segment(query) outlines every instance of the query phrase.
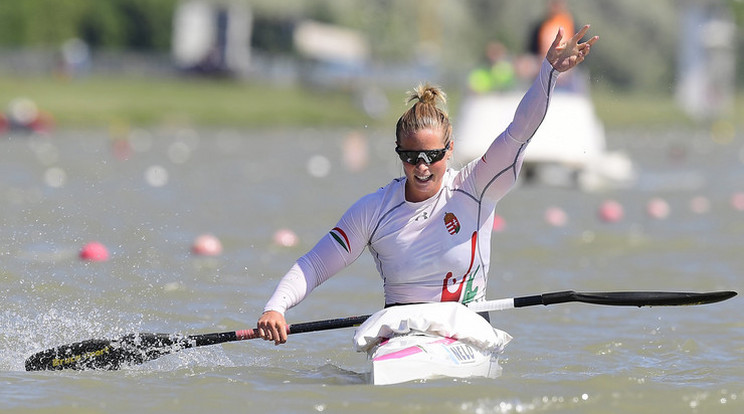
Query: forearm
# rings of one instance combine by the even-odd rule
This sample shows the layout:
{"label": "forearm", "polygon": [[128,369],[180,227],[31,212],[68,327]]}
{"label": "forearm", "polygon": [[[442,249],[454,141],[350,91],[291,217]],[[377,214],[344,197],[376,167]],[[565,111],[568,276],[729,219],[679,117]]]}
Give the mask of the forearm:
{"label": "forearm", "polygon": [[514,118],[507,130],[509,137],[521,143],[527,142],[534,134],[542,122],[547,112],[549,103],[559,72],[552,67],[548,61],[544,59],[541,66],[539,74],[518,105]]}
{"label": "forearm", "polygon": [[264,307],[264,312],[273,310],[283,314],[290,308],[302,301],[308,292],[307,286],[308,286],[306,276],[300,267],[298,263],[295,263],[280,281],[273,294]]}
{"label": "forearm", "polygon": [[264,307],[264,311],[274,310],[283,314],[290,308],[298,304],[315,288],[337,273],[347,265],[343,258],[333,246],[329,236],[326,236],[311,250],[297,261],[283,277],[269,300]]}

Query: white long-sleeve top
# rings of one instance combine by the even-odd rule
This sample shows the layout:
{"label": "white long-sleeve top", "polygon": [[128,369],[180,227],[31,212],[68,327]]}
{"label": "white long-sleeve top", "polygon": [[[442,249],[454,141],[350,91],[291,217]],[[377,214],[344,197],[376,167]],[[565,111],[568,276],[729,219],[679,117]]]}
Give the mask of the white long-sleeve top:
{"label": "white long-sleeve top", "polygon": [[330,232],[294,264],[280,282],[264,309],[283,313],[300,302],[316,287],[356,260],[366,248],[371,252],[383,282],[385,305],[427,302],[452,301],[466,303],[485,299],[490,259],[490,244],[496,203],[514,186],[522,164],[525,148],[543,120],[559,73],[544,59],[539,75],[519,104],[512,122],[493,142],[482,157],[471,162],[459,171],[451,169],[446,171],[440,191],[423,202],[410,202],[405,199],[405,177],[397,178],[377,191],[363,197],[349,208]]}

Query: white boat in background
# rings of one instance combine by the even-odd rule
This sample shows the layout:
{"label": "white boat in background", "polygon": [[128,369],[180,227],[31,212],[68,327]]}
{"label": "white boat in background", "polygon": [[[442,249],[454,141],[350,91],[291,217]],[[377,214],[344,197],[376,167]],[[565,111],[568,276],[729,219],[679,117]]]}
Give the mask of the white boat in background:
{"label": "white boat in background", "polygon": [[386,385],[419,380],[442,378],[497,378],[502,370],[499,364],[498,357],[512,337],[507,333],[492,327],[488,321],[462,304],[452,302],[397,306],[385,309],[373,315],[357,328],[354,338],[354,346],[357,351],[367,353],[370,366],[370,382],[375,385]]}
{"label": "white boat in background", "polygon": [[[557,90],[553,94],[547,115],[526,150],[522,175],[527,182],[534,181],[550,185],[576,186],[584,190],[590,190],[629,185],[635,180],[635,174],[633,164],[627,155],[621,152],[611,152],[607,150],[603,123],[596,117],[590,97],[583,93]],[[463,165],[470,161],[483,155],[494,138],[508,126],[523,95],[522,90],[481,94],[471,94],[466,96],[455,120],[455,161]]]}

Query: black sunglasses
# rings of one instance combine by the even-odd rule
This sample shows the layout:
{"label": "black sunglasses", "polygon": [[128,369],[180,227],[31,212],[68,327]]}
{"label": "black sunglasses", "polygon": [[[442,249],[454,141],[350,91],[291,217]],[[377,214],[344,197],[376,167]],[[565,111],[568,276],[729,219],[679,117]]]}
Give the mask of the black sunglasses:
{"label": "black sunglasses", "polygon": [[446,153],[450,148],[451,142],[441,149],[429,150],[401,150],[399,146],[396,146],[395,150],[402,161],[412,165],[417,165],[421,159],[426,165],[430,165],[443,159]]}

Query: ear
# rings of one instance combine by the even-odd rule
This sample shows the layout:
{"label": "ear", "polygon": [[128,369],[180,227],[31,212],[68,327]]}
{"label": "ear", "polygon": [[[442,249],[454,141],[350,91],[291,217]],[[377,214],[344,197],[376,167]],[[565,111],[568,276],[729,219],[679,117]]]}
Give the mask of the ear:
{"label": "ear", "polygon": [[450,148],[449,153],[447,156],[447,160],[451,159],[452,158],[455,145],[455,143],[452,139],[450,142]]}

